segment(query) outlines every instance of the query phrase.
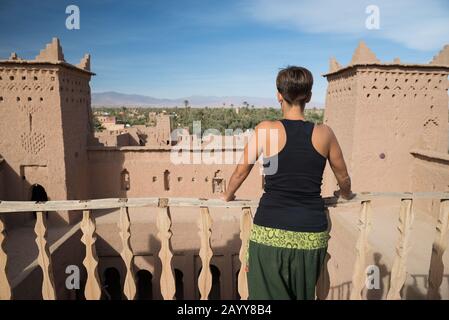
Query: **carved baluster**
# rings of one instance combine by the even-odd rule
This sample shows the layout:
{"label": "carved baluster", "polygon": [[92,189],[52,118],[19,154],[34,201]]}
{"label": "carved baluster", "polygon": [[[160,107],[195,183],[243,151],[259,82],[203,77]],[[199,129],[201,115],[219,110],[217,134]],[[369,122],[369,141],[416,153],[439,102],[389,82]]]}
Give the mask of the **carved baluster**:
{"label": "carved baluster", "polygon": [[399,231],[399,237],[396,249],[396,255],[391,272],[390,284],[390,288],[387,295],[387,300],[397,300],[401,299],[400,292],[406,280],[406,265],[408,253],[410,249],[410,237],[414,218],[412,208],[412,199],[402,199],[401,204],[398,229]]}
{"label": "carved baluster", "polygon": [[361,294],[363,289],[365,285],[366,275],[365,271],[366,269],[366,262],[369,249],[368,241],[368,237],[371,226],[371,201],[363,201],[361,204],[361,208],[359,220],[359,237],[356,244],[356,259],[354,267],[354,271],[352,279],[352,288],[350,296],[350,300],[361,300],[362,298]]}
{"label": "carved baluster", "polygon": [[241,265],[238,276],[238,290],[241,300],[247,300],[249,295],[248,290],[247,278],[246,267],[246,259],[250,234],[253,222],[252,218],[251,209],[247,207],[242,208],[242,213],[240,223],[240,238],[242,243],[239,254],[239,258]]}
{"label": "carved baluster", "polygon": [[101,297],[101,286],[97,268],[98,266],[98,258],[96,252],[96,248],[95,244],[96,240],[96,235],[95,233],[96,227],[94,218],[91,215],[89,210],[85,210],[83,213],[83,218],[81,224],[81,228],[83,235],[81,240],[85,245],[86,253],[85,258],[83,261],[83,265],[85,266],[87,273],[87,279],[85,289],[85,296],[86,300],[99,300]]}
{"label": "carved baluster", "polygon": [[157,224],[158,232],[157,236],[161,243],[161,248],[159,253],[159,257],[161,261],[162,266],[160,283],[161,289],[161,294],[165,300],[170,300],[174,299],[175,291],[175,281],[172,268],[171,261],[173,255],[170,249],[170,239],[173,233],[170,231],[171,223],[168,206],[168,199],[162,197],[159,201],[157,219]]}
{"label": "carved baluster", "polygon": [[202,263],[202,267],[201,272],[198,279],[198,284],[201,297],[201,300],[207,300],[212,286],[212,274],[210,268],[210,262],[213,255],[210,243],[211,235],[211,231],[212,221],[207,207],[201,207],[200,216],[198,223],[199,231],[198,233],[200,237],[201,241],[201,245],[199,253]]}
{"label": "carved baluster", "polygon": [[54,285],[52,265],[51,261],[51,257],[48,246],[46,238],[47,235],[46,218],[43,212],[36,212],[36,222],[34,230],[36,235],[36,242],[38,249],[38,263],[42,270],[43,277],[42,288],[42,296],[44,300],[56,300],[56,294]]}
{"label": "carved baluster", "polygon": [[120,213],[120,219],[119,223],[120,235],[122,243],[122,249],[121,256],[125,264],[126,268],[126,276],[124,284],[124,293],[129,300],[134,300],[136,293],[136,286],[134,277],[133,266],[133,252],[131,248],[130,241],[131,234],[130,231],[130,220],[127,207],[122,207]]}
{"label": "carved baluster", "polygon": [[440,209],[439,216],[436,228],[436,236],[432,248],[431,262],[430,263],[427,298],[432,300],[441,299],[441,296],[439,292],[439,289],[442,282],[444,271],[443,256],[447,247],[449,240],[449,200],[442,200],[440,203]]}
{"label": "carved baluster", "polygon": [[8,259],[6,251],[4,248],[4,241],[6,237],[5,225],[0,215],[0,300],[11,300],[11,288],[7,276],[7,261]]}

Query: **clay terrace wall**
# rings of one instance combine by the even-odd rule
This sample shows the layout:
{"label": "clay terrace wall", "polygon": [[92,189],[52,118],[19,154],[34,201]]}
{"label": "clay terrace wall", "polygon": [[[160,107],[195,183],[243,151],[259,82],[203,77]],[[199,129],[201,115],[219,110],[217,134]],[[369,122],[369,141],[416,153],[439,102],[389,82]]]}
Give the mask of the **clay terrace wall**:
{"label": "clay terrace wall", "polygon": [[[147,197],[151,196],[166,197],[185,197],[218,198],[224,190],[235,167],[235,164],[191,164],[177,165],[172,163],[170,159],[170,149],[154,149],[138,147],[123,148],[91,148],[88,152],[89,163],[90,191],[91,198],[123,197]],[[238,198],[255,198],[260,196],[262,192],[262,177],[259,172],[259,167],[256,165],[247,179],[237,193]],[[240,153],[235,153],[236,158],[240,160]],[[220,155],[217,151],[216,156]]]}

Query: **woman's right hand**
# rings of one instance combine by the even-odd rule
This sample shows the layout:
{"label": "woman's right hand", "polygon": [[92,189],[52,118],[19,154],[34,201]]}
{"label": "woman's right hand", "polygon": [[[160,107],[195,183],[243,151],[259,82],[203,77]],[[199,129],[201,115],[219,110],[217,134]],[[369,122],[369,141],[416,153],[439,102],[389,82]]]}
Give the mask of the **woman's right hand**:
{"label": "woman's right hand", "polygon": [[236,199],[234,198],[236,198],[234,194],[229,194],[225,192],[221,197],[221,201],[222,200],[226,202],[232,201]]}
{"label": "woman's right hand", "polygon": [[356,194],[351,191],[349,193],[345,193],[340,190],[336,190],[338,191],[334,191],[334,196],[338,198],[340,198],[340,197],[346,200],[350,200],[356,197]]}

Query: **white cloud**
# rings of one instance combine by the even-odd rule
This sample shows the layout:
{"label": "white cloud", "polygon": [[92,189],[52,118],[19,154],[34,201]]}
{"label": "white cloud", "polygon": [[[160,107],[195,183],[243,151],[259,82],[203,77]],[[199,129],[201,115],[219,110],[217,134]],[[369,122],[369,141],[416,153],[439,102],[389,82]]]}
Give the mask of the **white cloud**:
{"label": "white cloud", "polygon": [[[372,36],[394,41],[413,49],[424,50],[434,50],[441,49],[443,45],[449,42],[449,5],[446,0],[345,0],[295,0],[250,0],[244,8],[250,17],[259,21],[283,27],[294,28],[306,33],[318,33],[341,34],[359,37]],[[365,26],[365,21],[369,15],[364,11],[368,5],[375,5],[379,7],[380,13],[380,30],[368,30]]]}

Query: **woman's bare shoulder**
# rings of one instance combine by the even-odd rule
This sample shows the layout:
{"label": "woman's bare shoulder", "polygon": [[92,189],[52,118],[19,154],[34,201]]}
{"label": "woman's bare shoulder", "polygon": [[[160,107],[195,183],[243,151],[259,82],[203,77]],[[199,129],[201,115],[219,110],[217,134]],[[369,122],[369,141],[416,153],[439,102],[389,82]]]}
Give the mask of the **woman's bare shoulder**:
{"label": "woman's bare shoulder", "polygon": [[263,120],[257,125],[255,129],[257,130],[264,129],[270,129],[279,127],[280,122],[277,120]]}
{"label": "woman's bare shoulder", "polygon": [[331,142],[334,136],[333,129],[332,131],[331,127],[325,124],[316,124],[314,130],[313,135],[316,140],[321,141],[327,144]]}
{"label": "woman's bare shoulder", "polygon": [[324,137],[326,137],[324,136],[330,137],[334,134],[333,131],[330,126],[326,125],[328,124],[320,123],[322,124],[315,124],[315,129],[313,130],[317,132],[316,133]]}

